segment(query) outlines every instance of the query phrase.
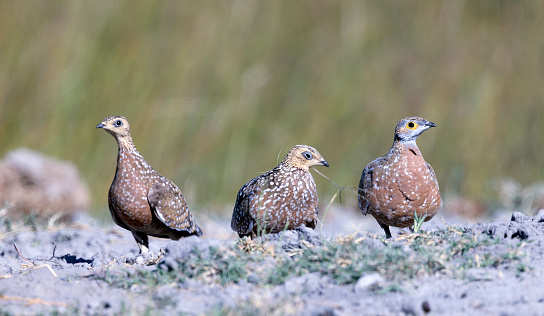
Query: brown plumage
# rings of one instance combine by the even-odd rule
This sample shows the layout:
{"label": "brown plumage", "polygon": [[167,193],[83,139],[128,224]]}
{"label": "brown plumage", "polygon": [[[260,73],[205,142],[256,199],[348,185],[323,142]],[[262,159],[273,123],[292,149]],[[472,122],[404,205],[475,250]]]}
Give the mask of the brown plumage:
{"label": "brown plumage", "polygon": [[201,236],[202,232],[195,222],[188,208],[185,200],[180,190],[175,184],[152,169],[136,149],[132,141],[128,122],[123,116],[111,116],[106,118],[97,127],[105,130],[117,140],[119,148],[118,153],[116,173],[109,191],[108,199],[110,212],[115,223],[124,228],[131,231],[140,249],[140,253],[146,253],[148,249],[148,235],[151,236],[176,240],[191,235]]}
{"label": "brown plumage", "polygon": [[316,227],[318,211],[318,199],[315,182],[309,170],[311,166],[320,165],[329,166],[316,149],[306,145],[297,145],[289,151],[287,155],[277,167],[249,181],[239,190],[231,221],[231,227],[241,237],[248,236],[253,237],[267,233],[276,233],[286,229],[293,229],[302,225],[312,228]]}
{"label": "brown plumage", "polygon": [[439,188],[435,173],[430,164],[426,163],[416,144],[416,138],[424,131],[431,127],[435,127],[437,125],[419,117],[408,117],[400,121],[396,126],[393,146],[387,154],[369,163],[363,171],[359,185],[359,206],[364,215],[371,214],[385,231],[387,238],[392,237],[388,226],[400,227],[400,228],[412,226],[414,219],[414,211],[419,217],[426,215],[425,221],[430,220],[437,212],[441,204]]}

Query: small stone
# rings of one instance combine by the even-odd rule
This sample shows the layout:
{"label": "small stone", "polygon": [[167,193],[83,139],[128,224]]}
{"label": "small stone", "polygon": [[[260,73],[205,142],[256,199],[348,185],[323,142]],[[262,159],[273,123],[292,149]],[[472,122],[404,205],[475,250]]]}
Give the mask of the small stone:
{"label": "small stone", "polygon": [[535,221],[540,223],[544,222],[544,209],[540,209],[536,215],[534,219]]}
{"label": "small stone", "polygon": [[424,301],[422,304],[422,309],[425,314],[428,314],[431,310],[430,306],[428,302],[429,301]]}
{"label": "small stone", "polygon": [[384,281],[383,277],[378,273],[371,273],[361,276],[359,279],[356,283],[354,288],[356,292],[359,292],[371,290],[378,288]]}
{"label": "small stone", "polygon": [[516,212],[512,214],[511,221],[521,223],[532,220],[532,218],[520,212]]}
{"label": "small stone", "polygon": [[145,258],[141,256],[137,256],[136,259],[136,263],[141,265],[142,264],[144,263],[145,259]]}

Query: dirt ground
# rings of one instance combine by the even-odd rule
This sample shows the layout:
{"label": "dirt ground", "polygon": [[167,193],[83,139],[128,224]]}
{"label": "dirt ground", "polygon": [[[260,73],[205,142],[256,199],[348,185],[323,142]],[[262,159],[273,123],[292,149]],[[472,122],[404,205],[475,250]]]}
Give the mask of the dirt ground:
{"label": "dirt ground", "polygon": [[[176,241],[150,238],[151,255],[137,256],[138,248],[130,233],[113,225],[105,227],[82,213],[73,224],[44,226],[33,229],[27,226],[2,227],[0,238],[0,315],[66,314],[101,315],[178,315],[494,315],[544,315],[544,210],[534,217],[510,212],[484,223],[460,224],[461,220],[451,218],[444,222],[439,216],[424,225],[425,235],[407,233],[398,235],[399,230],[393,229],[394,240],[384,241],[382,233],[373,218],[340,209],[330,213],[322,230],[301,229],[271,236],[255,242],[241,241],[229,230],[228,221],[199,218],[204,234],[203,238],[192,237]],[[320,250],[352,248],[328,266],[311,265],[313,256],[323,254],[323,258],[335,256]],[[228,258],[221,263],[232,264],[227,270],[215,267],[214,258]],[[381,259],[380,254],[399,254],[398,258]],[[260,256],[256,264],[245,263],[252,256]],[[351,260],[365,261],[367,257],[370,261],[361,266]],[[296,267],[303,262],[306,268],[295,273]],[[350,266],[373,270],[350,271]],[[280,277],[265,271],[284,271]],[[181,275],[180,271],[198,271],[190,275]],[[439,257],[433,257],[440,249],[446,249]],[[438,238],[457,238],[449,243]],[[283,261],[285,268],[273,266]],[[372,265],[372,258],[376,258],[378,265]]]}

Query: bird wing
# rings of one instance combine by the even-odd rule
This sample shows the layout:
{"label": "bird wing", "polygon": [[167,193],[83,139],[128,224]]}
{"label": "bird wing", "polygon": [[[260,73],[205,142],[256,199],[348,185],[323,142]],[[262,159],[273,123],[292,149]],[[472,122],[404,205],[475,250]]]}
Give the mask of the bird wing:
{"label": "bird wing", "polygon": [[373,185],[374,177],[374,168],[379,165],[383,157],[379,157],[368,164],[364,169],[361,176],[358,188],[358,200],[361,211],[366,216],[370,211],[369,206],[370,208],[370,192],[373,188],[374,184]]}
{"label": "bird wing", "polygon": [[233,212],[231,223],[231,228],[236,232],[240,234],[247,234],[252,231],[255,223],[255,217],[258,214],[252,214],[254,210],[252,208],[253,200],[260,197],[260,193],[263,186],[266,186],[269,173],[259,176],[254,178],[248,182],[239,190]]}
{"label": "bird wing", "polygon": [[430,164],[426,162],[426,165],[429,170],[436,185],[438,188],[438,183],[435,172],[434,171],[434,170]]}
{"label": "bird wing", "polygon": [[181,192],[177,186],[167,179],[162,177],[159,181],[152,185],[152,186],[148,192],[147,199],[152,210],[155,214],[164,224],[173,229],[180,231],[186,231],[191,233],[199,230],[195,223],[194,219],[190,213],[185,200]]}

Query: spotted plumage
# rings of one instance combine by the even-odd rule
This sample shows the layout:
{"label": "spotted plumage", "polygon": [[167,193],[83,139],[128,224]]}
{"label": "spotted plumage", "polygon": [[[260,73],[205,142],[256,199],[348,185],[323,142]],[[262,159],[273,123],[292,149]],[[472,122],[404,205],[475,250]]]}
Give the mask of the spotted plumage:
{"label": "spotted plumage", "polygon": [[318,199],[315,182],[309,170],[310,167],[318,165],[329,166],[316,149],[306,145],[297,145],[289,151],[287,155],[277,167],[249,181],[239,190],[231,221],[231,227],[241,237],[248,236],[253,237],[267,233],[276,233],[286,229],[293,229],[302,225],[315,229],[318,215]]}
{"label": "spotted plumage", "polygon": [[146,253],[148,249],[148,235],[151,236],[176,240],[191,235],[201,236],[202,232],[195,222],[188,208],[182,193],[176,185],[151,168],[134,146],[130,133],[129,122],[122,116],[111,116],[106,118],[97,127],[105,130],[113,136],[118,142],[118,153],[116,173],[109,191],[108,199],[110,212],[115,223],[124,228],[131,231],[140,249],[140,253]]}
{"label": "spotted plumage", "polygon": [[369,163],[363,171],[361,177],[358,190],[359,195],[358,202],[363,215],[371,214],[385,231],[387,238],[392,237],[388,226],[400,227],[400,228],[412,226],[414,222],[414,211],[420,217],[426,215],[425,221],[430,220],[437,212],[441,204],[439,187],[434,170],[424,159],[416,144],[416,138],[424,131],[437,125],[419,117],[409,117],[401,120],[396,126],[393,146],[387,154]]}

